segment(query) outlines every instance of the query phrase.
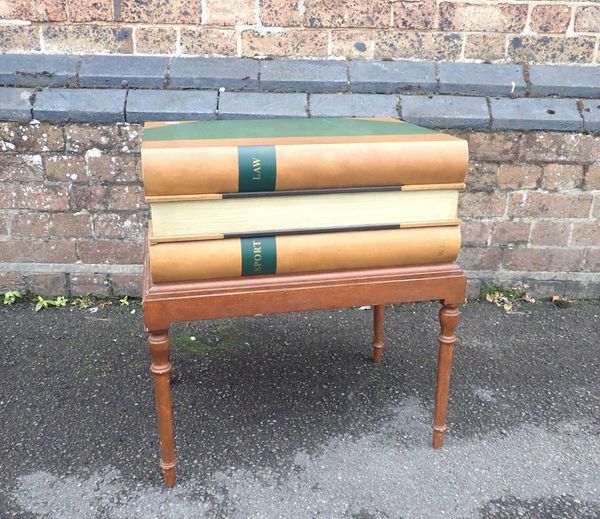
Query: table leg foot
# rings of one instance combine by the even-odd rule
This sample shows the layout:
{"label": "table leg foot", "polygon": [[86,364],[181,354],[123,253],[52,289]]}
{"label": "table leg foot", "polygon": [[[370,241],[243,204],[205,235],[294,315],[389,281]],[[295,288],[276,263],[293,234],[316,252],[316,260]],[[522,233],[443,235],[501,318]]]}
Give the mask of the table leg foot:
{"label": "table leg foot", "polygon": [[163,475],[164,487],[170,488],[174,486],[176,481],[176,463],[172,463],[171,465],[166,465],[161,462],[161,468]]}
{"label": "table leg foot", "polygon": [[374,328],[373,351],[373,363],[380,363],[382,355],[383,347],[384,314],[384,305],[376,305],[373,307],[374,311]]}
{"label": "table leg foot", "polygon": [[169,343],[168,330],[150,332],[148,344],[152,359],[150,370],[153,374],[155,386],[156,406],[161,452],[161,466],[165,486],[172,487],[175,483],[175,468],[176,464],[174,452],[174,440],[170,383],[171,364],[169,358]]}
{"label": "table leg foot", "polygon": [[457,339],[455,332],[459,319],[459,312],[458,305],[448,305],[444,304],[439,314],[441,328],[441,332],[439,336],[439,348],[436,391],[435,396],[435,407],[433,429],[433,448],[441,448],[443,445],[444,434],[447,429],[445,424],[451,373],[452,359],[454,346]]}

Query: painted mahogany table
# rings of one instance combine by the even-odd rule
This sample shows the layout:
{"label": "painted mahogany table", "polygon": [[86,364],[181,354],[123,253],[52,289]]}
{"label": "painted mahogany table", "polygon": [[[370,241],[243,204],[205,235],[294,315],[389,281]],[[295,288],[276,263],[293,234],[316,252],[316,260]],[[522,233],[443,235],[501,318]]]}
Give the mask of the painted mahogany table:
{"label": "painted mahogany table", "polygon": [[374,305],[373,361],[380,362],[383,345],[384,304],[440,300],[443,306],[440,311],[441,332],[439,336],[439,347],[433,430],[433,448],[440,448],[443,443],[453,350],[456,340],[455,331],[459,318],[459,307],[466,299],[466,276],[456,263],[404,268],[367,269],[348,271],[253,277],[213,281],[153,284],[146,259],[143,293],[144,324],[149,334],[149,348],[152,358],[151,371],[154,377],[156,400],[156,408],[161,450],[161,467],[166,487],[175,485],[175,456],[170,381],[171,368],[168,331],[171,324],[177,322],[277,313],[340,308],[367,305]]}

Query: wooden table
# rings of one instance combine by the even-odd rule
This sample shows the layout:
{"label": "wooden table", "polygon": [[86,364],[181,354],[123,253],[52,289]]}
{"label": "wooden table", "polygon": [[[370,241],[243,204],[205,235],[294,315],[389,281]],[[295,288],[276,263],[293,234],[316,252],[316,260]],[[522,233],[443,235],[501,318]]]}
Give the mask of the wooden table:
{"label": "wooden table", "polygon": [[380,362],[383,345],[384,304],[439,300],[443,305],[440,311],[441,332],[439,336],[439,351],[433,427],[433,448],[440,448],[443,443],[453,350],[456,339],[455,331],[459,318],[459,307],[466,299],[466,275],[455,263],[418,267],[375,269],[272,276],[248,277],[237,279],[197,282],[152,284],[146,259],[143,293],[144,324],[149,334],[149,348],[152,358],[151,371],[154,377],[156,398],[156,407],[161,449],[161,466],[165,486],[172,487],[175,483],[175,461],[170,379],[171,368],[168,331],[171,324],[176,322],[312,310],[340,308],[367,305],[374,305],[373,361]]}

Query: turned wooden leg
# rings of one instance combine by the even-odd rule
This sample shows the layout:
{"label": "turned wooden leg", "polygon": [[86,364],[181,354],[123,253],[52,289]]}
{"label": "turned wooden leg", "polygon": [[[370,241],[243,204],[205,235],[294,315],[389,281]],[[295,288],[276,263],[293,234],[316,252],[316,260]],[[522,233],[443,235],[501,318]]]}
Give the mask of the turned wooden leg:
{"label": "turned wooden leg", "polygon": [[150,332],[148,343],[152,359],[150,370],[154,377],[156,401],[156,409],[161,451],[161,466],[165,487],[171,487],[175,485],[175,470],[176,464],[174,450],[174,440],[171,397],[170,392],[170,382],[171,364],[169,358],[169,343],[168,330]]}
{"label": "turned wooden leg", "polygon": [[381,361],[383,346],[384,315],[384,305],[374,305],[374,327],[373,350],[373,362],[378,363]]}
{"label": "turned wooden leg", "polygon": [[455,333],[456,328],[459,320],[459,312],[458,305],[444,305],[440,311],[439,316],[441,327],[441,332],[439,336],[439,350],[437,374],[437,381],[435,397],[435,407],[433,427],[433,448],[441,448],[443,444],[443,438],[447,428],[445,424],[449,390],[454,345],[457,339]]}

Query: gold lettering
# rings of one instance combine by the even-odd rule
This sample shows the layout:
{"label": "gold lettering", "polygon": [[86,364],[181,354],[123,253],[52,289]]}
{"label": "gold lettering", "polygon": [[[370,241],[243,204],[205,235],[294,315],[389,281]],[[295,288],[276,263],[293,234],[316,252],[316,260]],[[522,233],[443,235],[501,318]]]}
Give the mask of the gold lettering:
{"label": "gold lettering", "polygon": [[257,158],[253,158],[252,161],[252,169],[254,173],[252,180],[260,180],[261,178],[261,160]]}
{"label": "gold lettering", "polygon": [[254,240],[253,243],[253,250],[254,256],[253,254],[254,264],[254,272],[258,272],[262,271],[262,249],[261,242]]}

